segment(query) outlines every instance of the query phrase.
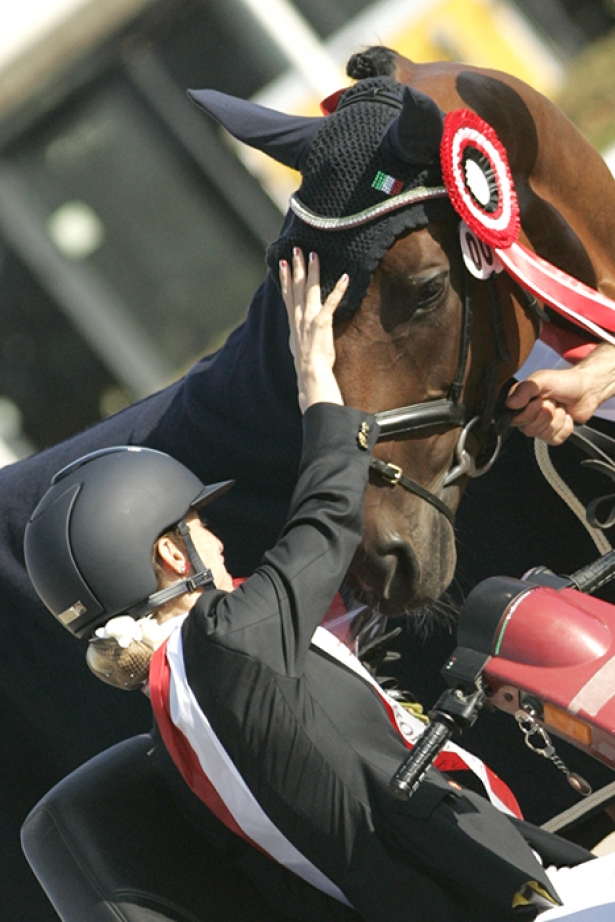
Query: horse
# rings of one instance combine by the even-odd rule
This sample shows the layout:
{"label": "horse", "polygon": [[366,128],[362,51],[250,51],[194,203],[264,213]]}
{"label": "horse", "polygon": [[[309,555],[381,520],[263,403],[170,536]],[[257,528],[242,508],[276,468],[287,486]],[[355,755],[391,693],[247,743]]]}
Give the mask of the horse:
{"label": "horse", "polygon": [[[505,145],[521,210],[521,240],[550,262],[609,297],[613,297],[615,258],[611,244],[615,185],[606,164],[555,105],[509,74],[448,62],[416,64],[386,48],[374,47],[357,54],[349,61],[348,72],[355,79],[386,73],[432,96],[445,111],[468,106],[493,126]],[[513,429],[492,474],[469,482],[456,519],[458,568],[455,573],[456,593],[464,593],[486,577],[503,573],[520,576],[535,564],[546,564],[557,573],[569,573],[596,558],[597,550],[584,529],[548,485],[535,462],[531,441]],[[575,803],[576,797],[553,766],[518,744],[519,733],[513,723],[503,716],[491,714],[464,736],[464,745],[479,754],[515,789],[526,815],[541,823]],[[438,667],[445,662],[456,644],[449,630],[441,626],[419,645],[407,632],[395,644],[403,659],[392,671],[430,704],[442,690]],[[568,442],[551,454],[558,470],[585,503],[606,491],[604,477],[582,466],[584,456],[576,446]],[[596,789],[612,781],[612,773],[582,756],[578,751],[560,742],[555,747],[570,769],[584,775]],[[598,420],[593,425],[613,434],[611,424]],[[563,322],[546,307],[550,319],[567,328]],[[613,590],[608,587],[602,595],[615,602]],[[603,832],[611,827],[600,820]]]}
{"label": "horse", "polygon": [[[149,709],[139,696],[129,698],[100,685],[84,668],[82,647],[70,639],[37,601],[24,571],[22,539],[27,518],[57,470],[80,455],[113,444],[141,444],[171,453],[207,482],[234,477],[238,486],[212,507],[211,524],[225,542],[228,567],[237,574],[250,572],[280,530],[292,491],[300,452],[301,430],[293,368],[287,346],[288,328],[272,269],[254,297],[246,320],[215,355],[204,357],[178,382],[57,446],[0,471],[4,508],[0,529],[0,608],[4,626],[0,678],[3,695],[3,747],[5,855],[15,855],[19,825],[28,808],[55,782],[85,760],[125,736],[148,728]],[[337,374],[346,402],[380,414],[381,434],[365,505],[365,538],[348,577],[354,595],[379,604],[384,614],[399,614],[441,595],[453,574],[454,560],[453,516],[467,475],[453,476],[459,432],[477,415],[487,436],[496,392],[522,362],[537,336],[537,317],[523,291],[506,275],[486,285],[466,276],[459,251],[456,215],[445,198],[406,209],[368,277],[356,270],[362,287],[356,306],[336,322]],[[381,49],[355,57],[348,70],[361,89],[373,78],[392,78],[416,90],[420,111],[427,104],[432,133],[418,163],[396,164],[400,169],[433,177],[437,172],[438,114],[425,98],[444,111],[465,105],[492,123],[506,146],[521,206],[523,237],[538,252],[591,285],[607,279],[606,217],[594,233],[584,193],[571,210],[573,166],[561,157],[563,147],[584,158],[596,190],[603,175],[598,157],[554,107],[529,88],[504,75],[453,65],[414,65],[390,51]],[[17,861],[11,872],[16,886],[2,891],[7,914],[17,915],[28,884]],[[285,247],[293,237],[292,218],[281,232]],[[404,225],[408,213],[420,214],[420,220]],[[558,180],[571,186],[557,197]],[[387,121],[399,115],[398,98]],[[610,186],[599,201],[609,203]],[[319,177],[326,187],[327,169]]]}
{"label": "horse", "polygon": [[[615,181],[602,159],[554,104],[510,75],[448,62],[416,64],[387,49],[375,48],[352,57],[347,72],[357,79],[385,73],[432,98],[444,112],[467,107],[492,125],[506,149],[521,212],[521,241],[545,259],[611,298],[615,292],[615,257],[612,245],[612,217],[615,200]],[[454,565],[454,555],[444,519],[418,501],[381,490],[372,490],[367,499],[366,546],[361,558],[361,568],[371,573],[388,571],[371,579],[380,599],[411,598],[403,561],[411,561],[419,571],[430,570],[429,576],[414,576],[414,583],[435,598],[448,582]],[[432,471],[437,484],[451,448],[451,436],[429,438],[386,446],[394,463],[417,472],[425,484],[425,472]],[[361,328],[362,336],[354,339],[352,353],[345,342],[341,347],[345,365],[340,377],[346,400],[364,405],[371,383],[362,377],[366,361],[376,342],[366,331],[367,321]],[[503,369],[504,375],[521,357],[532,332],[520,311],[518,295],[508,277],[500,275],[497,281],[503,314],[508,322],[507,340],[512,346],[511,365]],[[470,294],[476,310],[473,364],[466,388],[473,394],[475,385],[471,373],[484,368],[485,359],[475,352],[486,345],[483,331],[490,325],[483,302],[485,285],[474,282]],[[399,537],[399,503],[406,504],[407,535],[411,535],[413,552],[398,550],[396,562],[374,550],[387,546],[387,534]],[[406,241],[399,241],[383,261],[355,323],[373,315],[375,292],[393,260],[401,256]],[[381,409],[383,397],[395,388],[405,397],[404,388],[380,372],[377,392],[369,407]],[[424,398],[427,388],[419,396],[415,390],[407,402]],[[417,248],[419,231],[406,244]],[[427,250],[438,248],[428,239]],[[432,237],[430,230],[422,232],[424,238]],[[423,366],[420,377],[427,381]],[[578,181],[581,164],[583,181]],[[408,381],[414,376],[406,369]]]}
{"label": "horse", "polygon": [[[473,317],[467,345],[461,338],[463,273],[455,240],[455,221],[435,221],[398,236],[379,261],[358,308],[337,323],[338,377],[345,400],[375,412],[396,407],[420,407],[401,422],[389,412],[376,456],[382,463],[374,473],[366,499],[365,538],[348,578],[356,595],[378,605],[387,616],[420,607],[441,595],[451,579],[455,563],[454,537],[450,519],[434,497],[454,512],[465,483],[450,476],[457,441],[459,417],[433,416],[436,402],[449,398],[455,380],[457,359],[467,347],[469,357],[463,382],[467,421],[484,412],[491,399],[478,385],[491,368],[493,344],[484,331],[501,323],[502,359],[488,386],[494,394],[525,356],[537,332],[523,295],[506,274],[491,283],[502,310],[499,321],[490,316],[488,286],[473,279],[465,280]],[[355,56],[349,63],[348,74],[362,82],[387,75],[434,101],[444,113],[466,107],[492,126],[506,149],[521,213],[521,241],[547,260],[608,295],[612,293],[614,267],[609,240],[608,206],[613,204],[615,185],[603,161],[555,105],[520,81],[501,73],[449,63],[415,64],[387,49],[375,48]],[[282,144],[284,125],[262,123],[259,108],[246,103],[234,114],[211,98],[195,97],[235,136],[291,166],[303,156],[303,140]],[[286,232],[296,244],[307,240],[317,248],[337,247],[340,225],[328,232],[314,222],[311,236],[303,230]],[[299,200],[320,200],[312,187],[326,175],[322,155],[298,193]],[[318,130],[317,120],[288,120],[291,132]],[[587,180],[582,190],[578,181],[578,164],[582,162]],[[392,481],[408,486],[408,492],[390,488]],[[596,217],[595,201],[608,203]],[[430,117],[424,108],[420,116],[424,126]],[[408,481],[425,489],[413,492]],[[340,267],[359,271],[355,264]],[[343,181],[337,173],[333,185]],[[437,353],[431,346],[438,339]]]}
{"label": "horse", "polygon": [[[280,238],[269,247],[268,260],[272,269],[297,246],[320,252],[324,294],[331,290],[336,272],[347,270],[352,283],[336,315],[336,373],[345,401],[375,413],[381,430],[366,499],[364,539],[347,579],[356,597],[377,606],[384,615],[396,615],[438,599],[450,581],[455,561],[453,518],[465,478],[451,471],[460,440],[472,440],[471,424],[486,437],[498,391],[528,353],[536,337],[536,318],[528,308],[528,298],[508,276],[479,283],[465,271],[458,242],[458,222],[438,181],[443,96],[436,103],[421,89],[392,102],[394,79],[378,74],[365,77],[343,95],[339,109],[319,119],[290,117],[210,90],[191,93],[193,100],[238,138],[302,173],[302,184],[291,204],[291,214]],[[370,181],[375,176],[395,176],[405,192],[383,204]],[[449,92],[448,107],[459,105]],[[412,208],[402,207],[414,193]],[[343,158],[350,144],[354,155]]]}

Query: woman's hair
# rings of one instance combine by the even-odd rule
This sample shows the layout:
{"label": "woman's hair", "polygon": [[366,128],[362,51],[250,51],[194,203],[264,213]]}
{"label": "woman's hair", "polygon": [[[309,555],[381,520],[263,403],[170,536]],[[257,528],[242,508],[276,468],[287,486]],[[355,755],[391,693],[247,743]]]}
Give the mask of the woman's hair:
{"label": "woman's hair", "polygon": [[103,638],[94,636],[89,642],[86,654],[86,661],[89,668],[99,679],[108,684],[127,691],[136,690],[142,687],[148,678],[150,663],[154,650],[142,641],[132,640],[126,648],[122,647],[115,637]]}
{"label": "woman's hair", "polygon": [[[96,632],[89,641],[86,657],[87,665],[94,674],[105,683],[121,689],[130,691],[141,688],[147,680],[150,662],[156,647],[142,638],[121,642],[114,636],[97,636],[100,632]],[[176,580],[170,578],[159,558],[155,545],[152,551],[152,565],[159,589],[164,588]],[[163,533],[160,537],[168,537],[181,547],[186,547],[177,525]],[[153,620],[160,623],[168,619],[170,602],[159,607],[152,616]]]}

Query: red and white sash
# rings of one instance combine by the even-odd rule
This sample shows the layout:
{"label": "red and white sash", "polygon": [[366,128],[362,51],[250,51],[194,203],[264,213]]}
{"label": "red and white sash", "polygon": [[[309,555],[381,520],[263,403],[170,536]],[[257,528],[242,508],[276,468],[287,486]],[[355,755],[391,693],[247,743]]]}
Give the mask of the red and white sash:
{"label": "red and white sash", "polygon": [[[149,689],[152,706],[165,745],[189,787],[228,828],[317,888],[344,903],[348,903],[342,892],[288,840],[266,815],[252,794],[218,738],[188,685],[185,672],[179,625],[166,643],[155,653],[151,663]],[[423,724],[384,692],[348,648],[327,630],[318,627],[312,643],[369,681],[381,699],[389,717],[409,748],[424,728]],[[480,778],[492,803],[501,811],[517,816],[521,816],[516,800],[505,784],[478,759],[450,742],[435,762],[442,771],[471,770]]]}
{"label": "red and white sash", "polygon": [[[402,736],[407,746],[410,750],[425,728],[425,724],[384,691],[350,650],[327,630],[319,626],[314,636],[312,642],[361,676],[370,683],[380,697],[392,723]],[[478,758],[450,741],[435,760],[435,766],[443,772],[469,770],[479,777],[492,804],[502,812],[522,818],[521,810],[512,792],[505,783]]]}
{"label": "red and white sash", "polygon": [[345,904],[350,905],[341,890],[301,853],[272,822],[259,805],[215,733],[188,685],[185,673],[181,640],[181,630],[177,629],[165,644],[155,653],[150,666],[150,699],[162,738],[171,756],[191,789],[229,829],[314,886]]}

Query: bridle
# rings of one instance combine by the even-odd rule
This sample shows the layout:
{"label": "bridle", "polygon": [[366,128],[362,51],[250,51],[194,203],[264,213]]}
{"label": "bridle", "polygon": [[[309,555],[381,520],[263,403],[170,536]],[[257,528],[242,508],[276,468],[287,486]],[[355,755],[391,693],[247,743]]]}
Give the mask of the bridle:
{"label": "bridle", "polygon": [[[455,449],[455,462],[446,474],[443,485],[448,486],[463,476],[475,478],[483,475],[493,466],[500,452],[503,432],[512,415],[506,410],[496,411],[499,392],[498,381],[502,366],[510,363],[497,284],[493,274],[483,282],[487,285],[493,343],[492,358],[485,374],[485,384],[480,412],[468,418],[468,411],[462,399],[470,349],[472,318],[472,304],[470,294],[470,272],[462,260],[461,332],[456,371],[446,397],[374,413],[380,429],[378,441],[383,442],[398,436],[432,428],[461,428]],[[290,198],[290,209],[306,224],[322,231],[346,230],[358,226],[397,209],[430,199],[449,196],[445,186],[422,187],[390,197],[387,201],[357,214],[337,217],[319,215],[305,206],[295,192]],[[399,466],[373,457],[370,463],[371,471],[392,487],[399,485],[432,505],[453,525],[454,513],[441,498],[405,474]],[[476,458],[465,448],[470,431],[478,440],[480,448]],[[520,289],[527,302],[528,308],[538,310],[538,303]]]}
{"label": "bridle", "polygon": [[[464,266],[462,272],[463,281],[460,343],[456,371],[446,397],[374,413],[380,429],[378,441],[387,441],[397,436],[433,428],[461,428],[455,448],[455,462],[446,474],[443,485],[448,486],[463,476],[480,477],[491,469],[499,454],[503,440],[502,432],[509,418],[504,411],[496,414],[498,372],[502,364],[510,360],[504,332],[500,300],[493,275],[487,280],[493,337],[492,359],[485,376],[485,389],[480,413],[469,418],[467,408],[462,401],[463,390],[469,355],[472,319],[472,305],[469,289],[469,272]],[[432,505],[453,524],[454,512],[435,494],[404,474],[400,466],[372,457],[370,468],[392,487],[398,484]],[[466,448],[466,441],[472,429],[481,446],[477,460]]]}

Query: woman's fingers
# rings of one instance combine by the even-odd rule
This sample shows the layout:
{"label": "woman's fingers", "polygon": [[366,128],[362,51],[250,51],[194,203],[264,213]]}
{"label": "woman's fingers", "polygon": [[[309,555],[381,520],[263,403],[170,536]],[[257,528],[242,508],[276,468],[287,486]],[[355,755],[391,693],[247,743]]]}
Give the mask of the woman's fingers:
{"label": "woman's fingers", "polygon": [[292,256],[292,297],[295,310],[299,310],[301,316],[303,315],[305,304],[307,276],[305,262],[302,251],[298,248],[294,248]]}
{"label": "woman's fingers", "polygon": [[311,252],[306,263],[301,249],[295,247],[290,264],[282,259],[279,266],[281,292],[287,309],[290,331],[290,346],[294,359],[298,382],[300,407],[304,410],[313,403],[321,401],[342,403],[341,395],[332,370],[335,362],[335,349],[333,331],[333,315],[343,296],[348,284],[348,278],[344,276],[340,279],[323,305],[321,301],[320,267],[317,255]]}
{"label": "woman's fingers", "polygon": [[316,253],[310,253],[307,268],[301,250],[295,247],[292,259],[292,266],[285,260],[279,261],[279,275],[281,292],[289,317],[295,326],[303,328],[318,316],[332,317],[340,303],[348,287],[349,275],[343,274],[323,304],[321,300],[319,259]]}
{"label": "woman's fingers", "polygon": [[290,284],[290,268],[286,260],[279,260],[279,278],[282,297],[286,306],[288,307]]}
{"label": "woman's fingers", "polygon": [[340,303],[348,287],[349,279],[347,273],[341,276],[324,303],[321,302],[320,271],[319,259],[316,253],[309,253],[307,268],[302,251],[298,248],[294,248],[291,265],[284,259],[279,262],[279,272],[281,292],[287,311],[292,332],[301,331],[319,315],[323,319],[332,317]]}
{"label": "woman's fingers", "polygon": [[289,324],[289,345],[292,356],[296,356],[296,334],[294,298],[292,290],[292,276],[291,269],[286,260],[280,260],[279,265],[279,271],[280,287],[282,296],[287,312]]}
{"label": "woman's fingers", "polygon": [[345,272],[337,281],[334,288],[327,298],[323,306],[323,311],[332,317],[341,302],[349,284],[349,276]]}
{"label": "woman's fingers", "polygon": [[320,282],[320,263],[317,254],[313,252],[309,254],[305,290],[303,319],[306,323],[310,323],[320,312],[322,308]]}

